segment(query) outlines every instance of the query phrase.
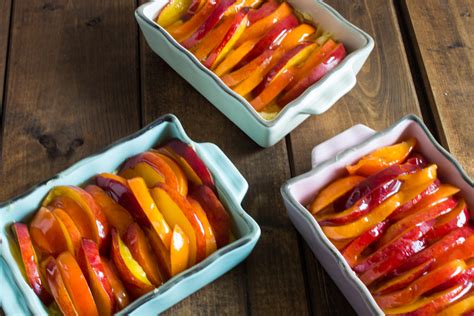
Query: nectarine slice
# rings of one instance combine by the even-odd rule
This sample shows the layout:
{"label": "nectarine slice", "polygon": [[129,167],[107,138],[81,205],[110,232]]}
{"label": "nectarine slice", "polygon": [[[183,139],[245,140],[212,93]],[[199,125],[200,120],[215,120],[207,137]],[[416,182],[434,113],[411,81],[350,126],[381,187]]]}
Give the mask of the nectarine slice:
{"label": "nectarine slice", "polygon": [[166,6],[161,10],[157,17],[156,22],[161,26],[165,28],[179,20],[186,12],[189,7],[192,3],[192,0],[170,0]]}
{"label": "nectarine slice", "polygon": [[259,38],[255,38],[247,41],[242,44],[230,52],[228,54],[220,64],[218,64],[214,71],[217,76],[221,77],[226,74],[234,68],[240,61],[255,45],[258,42]]}
{"label": "nectarine slice", "polygon": [[66,288],[73,303],[78,315],[98,315],[97,308],[93,297],[86,280],[80,268],[73,255],[69,252],[64,252],[56,258],[57,265]]}
{"label": "nectarine slice", "polygon": [[44,304],[48,304],[51,302],[52,298],[44,286],[43,280],[40,274],[37,257],[29,234],[27,225],[22,223],[13,223],[12,226],[12,230],[18,244],[24,269],[25,270],[26,278],[30,286],[38,297],[39,297]]}
{"label": "nectarine slice", "polygon": [[132,217],[128,211],[116,202],[110,197],[99,187],[95,185],[88,185],[85,189],[94,199],[104,213],[110,226],[118,228],[120,234],[123,234],[127,229],[134,221]]}
{"label": "nectarine slice", "polygon": [[[42,203],[43,206],[51,205],[62,209],[69,214],[75,223],[84,223],[84,218],[88,224],[88,228],[82,227],[83,225],[78,224],[78,227],[84,237],[94,240],[100,248],[105,244],[109,230],[108,223],[104,214],[91,195],[81,188],[73,186],[57,186],[52,189]],[[59,197],[66,197],[73,200],[79,206],[82,211],[78,213],[77,208],[75,208],[70,210],[62,205],[54,203],[54,200]]]}
{"label": "nectarine slice", "polygon": [[128,305],[130,301],[128,294],[122,282],[118,276],[116,269],[113,263],[108,261],[105,257],[101,257],[105,275],[108,281],[111,286],[115,301],[115,311],[120,311]]}
{"label": "nectarine slice", "polygon": [[156,232],[149,228],[145,229],[146,235],[153,250],[158,260],[158,264],[161,274],[163,281],[168,280],[172,276],[171,269],[170,249],[168,249],[164,246],[162,241],[156,233]]}
{"label": "nectarine slice", "polygon": [[50,256],[41,264],[44,268],[44,272],[46,280],[49,286],[51,292],[60,310],[64,315],[69,316],[74,316],[78,315],[78,313],[69,294],[67,290],[59,269],[58,265],[55,259]]}
{"label": "nectarine slice", "polygon": [[441,316],[464,315],[468,312],[472,312],[474,309],[474,296],[472,292],[466,297],[461,299],[460,299],[445,309],[441,311],[438,315]]}
{"label": "nectarine slice", "polygon": [[163,281],[161,277],[160,272],[156,264],[157,259],[151,249],[147,239],[144,233],[140,228],[137,223],[133,223],[126,231],[123,236],[123,240],[129,249],[133,257],[141,266],[145,272],[148,278],[153,285],[157,286],[161,285]]}
{"label": "nectarine slice", "polygon": [[206,237],[206,257],[216,251],[217,247],[216,241],[213,230],[211,224],[210,224],[205,212],[200,204],[194,199],[190,197],[187,198],[189,202],[193,208],[196,214],[203,225],[205,231]]}
{"label": "nectarine slice", "polygon": [[41,207],[34,217],[30,224],[30,234],[33,241],[40,251],[46,254],[55,255],[68,250],[68,242],[64,233],[64,231],[61,225],[57,219],[47,208]]}
{"label": "nectarine slice", "polygon": [[56,217],[60,224],[63,230],[66,237],[67,242],[69,251],[74,255],[79,248],[82,236],[79,230],[72,219],[64,210],[58,208],[52,209],[52,214]]}
{"label": "nectarine slice", "polygon": [[78,256],[85,266],[84,268],[84,272],[87,276],[95,302],[96,302],[100,315],[109,315],[113,314],[115,301],[112,288],[105,273],[105,269],[99,254],[98,248],[95,242],[89,239],[82,239],[81,246]]}
{"label": "nectarine slice", "polygon": [[186,196],[188,192],[188,181],[186,177],[186,175],[183,171],[174,160],[165,155],[158,152],[155,152],[158,156],[162,158],[171,168],[175,174],[177,179],[178,187],[178,191],[182,194],[180,195]]}
{"label": "nectarine slice", "polygon": [[170,249],[171,274],[173,276],[185,270],[187,267],[189,259],[188,260],[189,254],[189,239],[186,235],[184,231],[178,226],[180,225],[175,225],[173,232],[172,242]]}

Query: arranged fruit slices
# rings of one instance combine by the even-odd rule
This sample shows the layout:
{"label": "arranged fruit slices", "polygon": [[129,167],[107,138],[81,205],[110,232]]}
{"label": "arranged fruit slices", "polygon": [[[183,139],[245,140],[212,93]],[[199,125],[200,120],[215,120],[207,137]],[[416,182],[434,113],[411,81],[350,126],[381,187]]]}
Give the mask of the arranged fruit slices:
{"label": "arranged fruit slices", "polygon": [[439,313],[443,315],[458,315],[474,310],[474,302],[471,295],[474,278],[474,229],[469,221],[470,215],[467,204],[459,193],[460,189],[449,184],[441,183],[437,176],[437,165],[428,163],[423,156],[415,152],[417,141],[413,138],[374,151],[346,168],[347,175],[334,181],[321,190],[307,208],[321,226],[324,233],[341,253],[349,265],[369,289],[378,305],[388,315],[433,315]]}
{"label": "arranged fruit slices", "polygon": [[347,56],[343,43],[336,43],[329,33],[324,32],[320,26],[314,27],[307,21],[298,20],[299,16],[287,2],[252,0],[169,0],[168,4],[160,11],[155,21],[163,27],[204,65],[221,78],[224,83],[250,102],[251,106],[266,119],[272,119],[286,105],[295,99],[339,64]]}
{"label": "arranged fruit slices", "polygon": [[137,155],[124,162],[117,174],[107,173],[98,174],[93,180],[96,184],[87,184],[84,189],[73,186],[57,186],[50,191],[29,223],[13,223],[12,230],[18,248],[17,257],[23,270],[25,279],[44,304],[48,305],[54,300],[54,306],[67,315],[110,315],[124,308],[133,300],[161,285],[169,279],[204,259],[232,240],[232,219],[217,196],[213,177],[204,163],[191,146],[177,139],[171,139],[160,147]]}

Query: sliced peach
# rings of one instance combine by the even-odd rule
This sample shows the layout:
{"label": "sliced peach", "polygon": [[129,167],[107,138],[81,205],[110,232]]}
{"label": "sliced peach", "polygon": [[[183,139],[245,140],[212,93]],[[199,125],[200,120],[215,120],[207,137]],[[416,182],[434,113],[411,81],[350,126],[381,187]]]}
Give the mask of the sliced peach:
{"label": "sliced peach", "polygon": [[130,301],[128,294],[122,282],[119,277],[114,264],[102,256],[101,259],[103,265],[105,276],[111,286],[114,297],[115,303],[115,311],[120,311],[128,305]]}
{"label": "sliced peach", "polygon": [[204,163],[191,146],[178,139],[175,138],[170,140],[160,148],[157,150],[175,160],[180,166],[188,178],[188,180],[198,185],[203,184],[203,183],[214,189],[216,189],[212,175]]}
{"label": "sliced peach", "polygon": [[48,304],[51,302],[52,298],[46,289],[40,274],[37,257],[29,234],[27,225],[22,223],[13,223],[12,226],[12,230],[18,244],[24,269],[25,270],[26,278],[30,286],[38,297],[39,297],[44,304]]}
{"label": "sliced peach", "polygon": [[97,245],[95,242],[89,239],[82,239],[81,246],[78,256],[84,265],[84,272],[86,275],[90,285],[93,296],[98,308],[100,315],[109,315],[113,314],[115,307],[115,299],[112,288],[106,275],[104,266],[101,259]]}
{"label": "sliced peach", "polygon": [[220,77],[226,74],[234,68],[244,56],[246,56],[249,51],[255,46],[259,39],[260,38],[253,38],[255,39],[250,39],[239,46],[235,49],[228,53],[228,54],[221,63],[213,68],[215,73]]}
{"label": "sliced peach", "polygon": [[68,292],[64,283],[63,279],[59,270],[58,264],[54,258],[50,256],[41,264],[44,269],[45,278],[57,305],[62,313],[67,316],[74,316],[79,315]]}
{"label": "sliced peach", "polygon": [[119,274],[121,279],[124,283],[129,293],[136,297],[140,296],[154,289],[154,287],[148,279],[145,272],[138,262],[133,257],[128,247],[124,243],[117,232],[113,227],[112,232],[112,239],[111,256]]}
{"label": "sliced peach", "polygon": [[206,237],[206,257],[207,257],[217,250],[217,246],[216,241],[213,230],[211,224],[210,224],[205,212],[200,204],[194,199],[190,197],[187,198],[189,202],[193,208],[196,214],[203,225],[205,231]]}
{"label": "sliced peach", "polygon": [[80,268],[73,255],[69,252],[64,252],[56,258],[57,266],[61,274],[62,279],[76,310],[78,315],[99,315],[95,302],[86,280]]}
{"label": "sliced peach", "polygon": [[359,176],[355,175],[353,176],[349,176],[336,180],[330,184],[320,191],[314,200],[311,204],[309,208],[312,214],[314,215],[321,211],[355,187],[358,184],[366,178]]}
{"label": "sliced peach", "polygon": [[294,68],[289,68],[283,70],[281,74],[276,78],[256,97],[249,102],[256,111],[261,111],[274,100],[287,85],[293,80],[295,72]]}
{"label": "sliced peach", "polygon": [[[273,50],[269,49],[254,59],[243,66],[234,71],[223,76],[222,79],[225,84],[230,87],[234,87],[248,80],[247,82],[258,82],[253,86],[256,86],[262,79],[266,70],[268,69],[271,61],[274,56],[273,54]],[[256,78],[254,79],[249,79],[247,78]]]}
{"label": "sliced peach", "polygon": [[[69,214],[75,223],[84,223],[84,219],[88,222],[88,228],[78,224],[78,227],[84,237],[94,240],[98,245],[100,249],[105,245],[109,230],[108,223],[104,214],[91,195],[79,187],[71,186],[57,186],[50,191],[42,204],[45,206],[51,205],[62,209]],[[56,204],[55,199],[59,197],[66,197],[73,200],[80,208],[83,212],[75,213],[77,209],[71,210],[60,205],[61,203]]]}
{"label": "sliced peach", "polygon": [[157,17],[156,22],[161,26],[165,28],[179,20],[186,12],[192,3],[192,0],[170,0],[166,6],[161,10]]}
{"label": "sliced peach", "polygon": [[249,24],[252,24],[261,19],[269,15],[273,12],[279,7],[279,3],[276,1],[272,0],[264,2],[258,9],[251,10],[249,16]]}
{"label": "sliced peach", "polygon": [[[79,230],[72,219],[64,210],[58,208],[52,209],[52,213],[57,219],[60,223],[65,235],[68,242],[68,248],[71,253],[75,254],[78,249],[79,249],[82,236]],[[69,236],[69,241],[68,239]]]}
{"label": "sliced peach", "polygon": [[153,285],[157,286],[161,285],[163,281],[161,277],[159,269],[156,265],[157,260],[154,254],[151,249],[147,239],[144,233],[140,228],[137,223],[133,223],[135,224],[130,225],[126,232],[125,232],[123,236],[123,240],[130,250],[133,257],[141,266],[145,272],[148,278]]}
{"label": "sliced peach", "polygon": [[474,296],[471,291],[470,295],[469,295],[465,298],[460,299],[445,309],[441,311],[438,315],[441,316],[464,315],[468,312],[472,312],[474,309]]}
{"label": "sliced peach", "polygon": [[34,217],[30,224],[30,234],[33,241],[36,246],[41,252],[51,255],[56,255],[68,250],[68,240],[69,236],[64,235],[64,230],[58,220],[47,208],[41,207]]}
{"label": "sliced peach", "polygon": [[165,185],[164,184],[160,184],[151,190],[151,194],[170,226],[179,225],[184,230],[190,241],[189,267],[205,258],[206,250],[206,234],[205,229],[202,224],[193,208],[186,199]]}
{"label": "sliced peach", "polygon": [[210,224],[214,231],[217,247],[220,248],[228,244],[230,240],[232,220],[229,214],[213,190],[203,184],[194,188],[190,195],[194,199],[200,204],[205,212]]}
{"label": "sliced peach", "polygon": [[110,197],[99,187],[95,185],[88,185],[85,189],[94,199],[104,213],[110,226],[117,228],[120,234],[123,234],[127,229],[134,221],[133,218],[128,211],[116,202]]}
{"label": "sliced peach", "polygon": [[283,2],[277,9],[267,16],[257,21],[251,25],[239,39],[236,44],[238,46],[248,40],[252,38],[256,38],[260,37],[266,33],[277,23],[290,15],[293,11],[288,3]]}
{"label": "sliced peach", "polygon": [[359,160],[359,162],[354,165],[348,166],[346,168],[350,174],[370,175],[388,167],[389,166],[403,162],[413,150],[416,144],[416,139],[412,138],[410,139],[399,143],[394,145],[380,148],[368,155]]}
{"label": "sliced peach", "polygon": [[189,239],[186,235],[184,231],[178,226],[180,225],[175,225],[173,232],[173,235],[170,250],[171,276],[173,276],[185,270],[187,266],[189,259]]}
{"label": "sliced peach", "polygon": [[188,192],[188,181],[184,172],[183,171],[174,160],[163,154],[156,152],[154,153],[156,154],[162,158],[171,168],[175,174],[177,179],[178,187],[178,191],[184,196],[186,196]]}
{"label": "sliced peach", "polygon": [[224,14],[224,16],[231,16],[239,12],[241,9],[246,8],[255,8],[260,5],[263,1],[264,0],[237,0],[232,6],[228,8]]}
{"label": "sliced peach", "polygon": [[165,247],[156,232],[151,229],[145,229],[146,235],[153,250],[158,260],[158,264],[163,280],[164,281],[168,280],[172,275],[171,267],[170,250]]}
{"label": "sliced peach", "polygon": [[122,167],[119,175],[127,179],[130,179],[136,177],[142,177],[145,181],[148,187],[153,187],[158,183],[165,183],[174,188],[178,188],[177,179],[175,174],[169,165],[153,152],[144,152],[133,157],[127,160]]}
{"label": "sliced peach", "polygon": [[206,59],[203,64],[208,68],[212,68],[216,66],[228,53],[234,46],[237,40],[241,37],[245,30],[247,26],[248,20],[247,18],[248,8],[242,8],[238,13],[234,15],[231,26],[227,30],[225,35],[220,42],[219,45],[214,48]]}

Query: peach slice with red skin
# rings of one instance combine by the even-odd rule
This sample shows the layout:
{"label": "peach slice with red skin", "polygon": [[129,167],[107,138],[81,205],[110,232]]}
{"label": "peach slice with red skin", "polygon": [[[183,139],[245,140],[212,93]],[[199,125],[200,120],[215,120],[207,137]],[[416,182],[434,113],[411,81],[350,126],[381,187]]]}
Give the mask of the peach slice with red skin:
{"label": "peach slice with red skin", "polygon": [[96,304],[88,285],[87,281],[73,255],[69,252],[63,252],[56,260],[57,266],[65,286],[74,305],[76,311],[78,315],[99,315]]}
{"label": "peach slice with red skin", "polygon": [[474,296],[472,292],[472,291],[464,298],[460,299],[447,307],[447,308],[442,310],[438,315],[441,316],[449,316],[456,315],[471,316],[474,309]]}
{"label": "peach slice with red skin", "polygon": [[251,80],[248,78],[257,78],[257,80],[261,80],[265,72],[269,66],[271,61],[274,56],[274,50],[268,49],[263,52],[257,57],[243,66],[234,71],[223,76],[222,77],[223,82],[228,86],[232,88],[247,80]]}
{"label": "peach slice with red skin", "polygon": [[56,259],[51,256],[41,263],[42,268],[43,266],[45,278],[50,289],[52,295],[61,312],[66,316],[74,316],[78,315],[78,314],[67,290],[60,272]]}
{"label": "peach slice with red skin", "polygon": [[105,191],[99,187],[95,185],[88,185],[85,189],[94,199],[99,206],[102,210],[106,217],[111,227],[116,227],[120,234],[124,233],[130,225],[134,222],[133,218],[128,211],[112,199],[111,197],[107,195]]}
{"label": "peach slice with red skin", "polygon": [[231,226],[232,224],[230,215],[224,207],[214,192],[208,187],[204,185],[195,187],[191,192],[190,196],[199,203],[205,212],[208,219],[214,231],[217,247],[220,248],[228,244],[230,241],[229,237],[231,232]]}
{"label": "peach slice with red skin", "polygon": [[190,181],[197,185],[205,184],[215,190],[215,186],[213,178],[210,172],[204,163],[191,146],[176,138],[170,140],[157,150],[161,153],[168,156],[178,163]]}
{"label": "peach slice with red skin", "polygon": [[235,3],[236,0],[220,0],[218,4],[204,22],[188,37],[181,43],[184,47],[188,49],[194,46],[210,32],[214,27],[222,18],[226,10]]}
{"label": "peach slice with red skin", "polygon": [[96,178],[97,185],[106,191],[115,201],[128,210],[139,224],[145,227],[153,228],[162,240],[165,247],[169,248],[171,236],[171,230],[150,195],[147,186],[142,178],[134,178],[130,180],[126,180],[118,176],[111,174],[104,173],[98,175]]}
{"label": "peach slice with red skin", "polygon": [[105,275],[111,287],[114,296],[115,304],[115,311],[119,311],[126,307],[130,302],[128,294],[122,282],[118,276],[118,274],[114,264],[103,257],[101,257]]}
{"label": "peach slice with red skin", "polygon": [[129,227],[123,236],[123,240],[129,249],[133,257],[141,266],[145,272],[149,280],[153,285],[157,286],[161,285],[163,281],[161,277],[160,272],[156,264],[157,259],[151,249],[147,239],[144,233],[140,228],[137,223],[132,223]]}
{"label": "peach slice with red skin", "polygon": [[123,242],[116,229],[113,228],[111,232],[112,238],[111,256],[119,274],[121,279],[125,284],[127,291],[135,297],[140,296],[150,291],[154,288],[148,279],[144,270],[133,257],[128,247]]}
{"label": "peach slice with red skin", "polygon": [[470,216],[467,206],[464,200],[461,200],[456,207],[450,212],[438,218],[434,227],[433,230],[428,233],[426,237],[431,241],[440,238],[450,232],[457,228],[463,227],[469,222]]}
{"label": "peach slice with red skin", "polygon": [[178,164],[171,158],[163,154],[156,151],[152,151],[164,160],[171,168],[175,174],[177,178],[178,186],[178,192],[182,194],[180,195],[186,196],[188,191],[188,180],[186,176],[186,175]]}
{"label": "peach slice with red skin", "polygon": [[259,39],[260,38],[254,38],[248,40],[230,52],[227,55],[222,62],[212,68],[214,72],[217,76],[222,77],[232,70],[247,53],[255,46]]}
{"label": "peach slice with red skin", "polygon": [[176,175],[168,164],[159,156],[152,152],[144,152],[128,159],[121,168],[119,175],[126,179],[129,179],[137,177],[142,177],[149,188],[153,187],[158,183],[165,183],[174,188],[178,189],[178,184]]}
{"label": "peach slice with red skin", "polygon": [[[164,246],[162,241],[157,234],[153,230],[149,229],[145,229],[146,235],[148,239],[149,243],[155,254],[158,260],[157,264],[158,264],[163,280],[164,281],[168,280],[172,275],[171,264],[170,253],[170,249],[168,249]],[[171,248],[171,243],[170,246]]]}
{"label": "peach slice with red skin", "polygon": [[44,304],[48,304],[51,302],[52,298],[46,289],[40,274],[37,257],[29,234],[27,225],[22,223],[13,223],[12,226],[12,230],[18,244],[20,252],[23,265],[25,270],[26,278],[30,286],[38,297],[39,297]]}
{"label": "peach slice with red skin", "polygon": [[68,248],[71,253],[75,254],[80,247],[81,238],[82,238],[81,234],[79,230],[72,219],[64,210],[58,208],[52,209],[52,213],[57,219],[60,223],[64,231],[64,235],[68,236],[65,238],[70,240],[68,243]]}
{"label": "peach slice with red skin", "polygon": [[[310,70],[301,78],[295,78],[295,85],[291,88],[279,99],[277,103],[282,107],[289,103],[295,99],[299,96],[309,87],[321,79],[325,75],[337,66],[344,59],[346,55],[346,51],[344,45],[340,42],[331,52],[324,57],[323,61]],[[364,175],[368,175],[360,173],[358,174]]]}
{"label": "peach slice with red skin", "polygon": [[187,198],[193,208],[196,214],[200,221],[203,225],[205,231],[206,239],[206,253],[205,257],[207,257],[217,250],[217,245],[213,229],[208,219],[206,214],[201,205],[197,201],[190,197]]}
{"label": "peach slice with red skin", "polygon": [[168,187],[164,184],[160,184],[151,190],[151,195],[157,204],[159,209],[162,210],[164,216],[169,225],[173,227],[178,224],[184,231],[190,240],[189,266],[194,265],[194,263],[202,261],[205,257],[206,251],[206,236],[205,229],[199,218],[191,205],[187,200],[174,190]]}
{"label": "peach slice with red skin", "polygon": [[[78,227],[81,232],[82,236],[94,240],[98,245],[100,250],[106,244],[109,231],[108,223],[104,214],[91,195],[81,188],[73,186],[57,186],[52,189],[42,203],[44,207],[50,205],[62,209],[71,216],[75,223],[83,223],[82,225],[78,225]],[[56,198],[60,197],[65,197],[71,199],[80,207],[81,213],[76,207],[73,211],[64,206],[60,203],[55,203]],[[86,225],[86,221],[89,227],[82,227]]]}
{"label": "peach slice with red skin", "polygon": [[257,9],[251,10],[249,14],[249,23],[252,24],[259,20],[263,19],[264,18],[269,15],[277,9],[279,5],[277,1],[276,1],[270,0],[272,1],[267,1],[261,6]]}
{"label": "peach slice with red skin", "polygon": [[58,220],[47,208],[41,207],[34,217],[30,224],[30,235],[32,240],[38,249],[43,253],[51,255],[57,255],[64,251],[68,251],[68,242],[64,233],[65,232]]}
{"label": "peach slice with red skin", "polygon": [[187,10],[192,4],[193,0],[170,0],[166,6],[161,10],[156,19],[156,22],[161,26],[165,28],[170,25],[177,21],[185,14]]}
{"label": "peach slice with red skin", "polygon": [[82,239],[78,257],[80,262],[82,262],[84,272],[87,276],[91,291],[98,308],[100,315],[112,315],[115,309],[115,299],[112,288],[105,273],[105,269],[101,259],[97,245],[95,242],[89,239]]}
{"label": "peach slice with red skin", "polygon": [[173,276],[178,274],[183,271],[187,268],[189,259],[188,260],[189,254],[189,239],[185,233],[180,227],[179,225],[175,225],[173,232],[172,240],[170,248],[170,253],[171,275]]}
{"label": "peach slice with red skin", "polygon": [[257,96],[249,102],[256,111],[260,111],[264,109],[268,105],[274,101],[283,89],[293,80],[295,71],[294,67],[292,67],[287,69],[283,69],[280,75],[276,78]]}

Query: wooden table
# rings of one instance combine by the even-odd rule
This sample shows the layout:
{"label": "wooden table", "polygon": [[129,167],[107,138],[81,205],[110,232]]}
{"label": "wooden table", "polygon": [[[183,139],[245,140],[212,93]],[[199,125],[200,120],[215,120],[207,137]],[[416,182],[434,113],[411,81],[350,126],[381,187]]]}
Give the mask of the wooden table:
{"label": "wooden table", "polygon": [[313,146],[357,123],[363,123],[377,130],[385,128],[405,114],[412,113],[422,116],[437,139],[456,156],[470,175],[474,177],[474,164],[471,156],[474,149],[474,84],[473,59],[474,0],[389,1],[385,0],[327,0],[346,18],[373,36],[377,45],[358,76],[357,86],[322,116],[310,118],[282,141],[268,150],[260,148],[218,111],[148,48],[138,28],[133,14],[138,3],[131,1],[1,0],[0,5],[0,69],[1,129],[0,200],[6,200],[120,138],[135,131],[164,113],[175,113],[193,140],[214,142],[221,147],[248,180],[251,187],[243,205],[261,226],[262,236],[256,248],[246,261],[230,272],[169,310],[168,314],[293,315],[346,315],[355,313],[288,220],[278,188],[287,179],[310,169],[310,152]]}

